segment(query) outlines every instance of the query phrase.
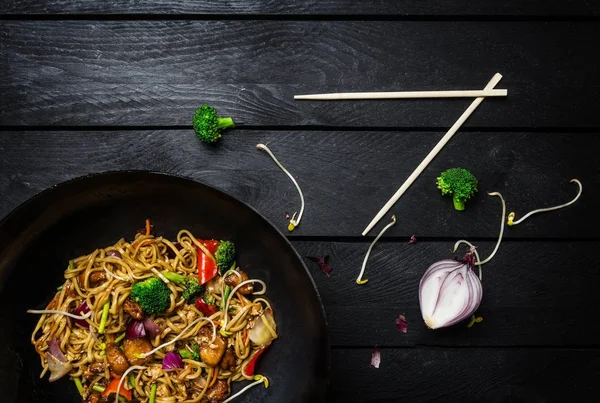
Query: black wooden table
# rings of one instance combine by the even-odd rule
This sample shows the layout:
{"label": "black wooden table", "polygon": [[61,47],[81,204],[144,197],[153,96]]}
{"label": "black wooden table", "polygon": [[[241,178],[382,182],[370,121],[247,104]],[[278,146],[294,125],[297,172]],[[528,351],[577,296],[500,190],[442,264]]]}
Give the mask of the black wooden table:
{"label": "black wooden table", "polygon": [[[332,360],[329,401],[598,402],[600,366],[598,308],[600,199],[598,41],[600,30],[600,3],[591,1],[467,1],[439,2],[379,0],[261,1],[172,0],[164,1],[3,0],[0,11],[0,217],[43,189],[74,177],[111,170],[150,170],[187,176],[221,189],[253,206],[283,230],[288,225],[284,214],[298,208],[298,197],[288,178],[254,144],[266,142],[298,180],[308,203],[302,223],[289,237],[301,255],[329,256],[333,270],[329,278],[307,260],[321,294],[329,322]],[[485,320],[469,329],[464,323],[438,332],[427,330],[420,316],[417,293],[419,279],[430,263],[451,256],[453,241],[466,236],[487,256],[498,233],[500,210],[498,200],[486,196],[486,191],[501,191],[516,213],[569,200],[577,190],[568,180],[578,177],[585,187],[582,198],[568,209],[537,216],[517,227],[509,228],[496,258],[484,267],[484,299],[479,313]],[[367,269],[368,284],[359,287],[354,282],[371,238],[359,236],[364,227],[470,103],[471,99],[314,102],[293,100],[293,94],[343,91],[481,89],[497,71],[505,76],[497,87],[509,89],[508,98],[487,99],[391,211],[399,220],[375,248]],[[439,172],[454,165],[470,168],[480,179],[480,191],[464,213],[454,212],[449,199],[440,197],[434,181]],[[190,126],[194,108],[207,101],[240,123],[214,148],[198,142]],[[397,331],[394,319],[403,312],[408,320],[408,334]],[[369,366],[375,344],[382,350],[379,370]],[[419,239],[415,245],[406,243],[413,233]]]}

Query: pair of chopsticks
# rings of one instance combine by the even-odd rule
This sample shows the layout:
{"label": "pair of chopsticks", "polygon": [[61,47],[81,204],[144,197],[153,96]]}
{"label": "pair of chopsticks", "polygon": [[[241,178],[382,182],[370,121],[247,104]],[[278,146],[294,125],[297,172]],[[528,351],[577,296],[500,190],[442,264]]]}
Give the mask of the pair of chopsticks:
{"label": "pair of chopsticks", "polygon": [[427,91],[405,92],[378,92],[344,93],[299,95],[294,96],[294,99],[305,100],[338,100],[361,99],[382,99],[405,98],[441,98],[464,97],[477,97],[471,104],[407,179],[391,198],[383,207],[365,229],[362,233],[363,237],[371,230],[400,198],[423,171],[427,166],[437,155],[486,97],[491,96],[507,96],[507,89],[493,89],[502,78],[502,74],[496,73],[483,90],[451,91]]}

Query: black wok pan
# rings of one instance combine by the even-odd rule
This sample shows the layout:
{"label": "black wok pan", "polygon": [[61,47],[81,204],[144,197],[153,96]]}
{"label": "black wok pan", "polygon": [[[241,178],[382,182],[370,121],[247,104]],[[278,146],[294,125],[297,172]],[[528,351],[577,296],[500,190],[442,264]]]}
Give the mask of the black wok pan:
{"label": "black wok pan", "polygon": [[271,388],[255,387],[237,401],[244,402],[323,402],[327,381],[329,347],[324,314],[318,293],[306,268],[286,238],[253,209],[225,194],[205,185],[183,178],[144,172],[117,172],[89,176],[58,185],[25,203],[0,223],[0,402],[81,402],[74,383],[66,377],[54,383],[39,378],[41,367],[39,358],[30,344],[30,334],[39,316],[25,313],[27,309],[43,309],[63,280],[62,273],[70,259],[116,242],[121,238],[132,239],[137,229],[142,228],[146,218],[151,218],[157,234],[173,239],[179,229],[186,228],[202,238],[225,238],[234,240],[238,248],[238,263],[252,277],[264,280],[268,287],[267,297],[273,302],[280,337],[262,357],[257,370],[270,378]]}

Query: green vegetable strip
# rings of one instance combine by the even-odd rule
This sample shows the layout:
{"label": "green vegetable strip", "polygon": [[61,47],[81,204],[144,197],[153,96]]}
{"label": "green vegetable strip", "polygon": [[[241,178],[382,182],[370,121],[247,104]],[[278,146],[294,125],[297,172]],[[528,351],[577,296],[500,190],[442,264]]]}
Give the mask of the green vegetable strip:
{"label": "green vegetable strip", "polygon": [[74,262],[75,261],[71,260],[70,259],[68,269],[70,270],[74,270],[75,268]]}
{"label": "green vegetable strip", "polygon": [[[94,385],[92,388],[92,390],[97,391],[95,392],[103,393],[105,389],[106,388],[100,385]],[[119,396],[119,401],[126,401],[126,399],[124,396],[120,395]]]}
{"label": "green vegetable strip", "polygon": [[104,334],[106,324],[108,317],[110,305],[110,301],[107,301],[104,306],[103,309],[101,320],[98,331],[99,334]]}
{"label": "green vegetable strip", "polygon": [[125,338],[126,334],[126,332],[123,333],[114,340],[115,344],[117,344]]}
{"label": "green vegetable strip", "polygon": [[231,290],[229,286],[226,286],[221,303],[220,309],[223,310],[226,302],[229,297],[230,292]]}
{"label": "green vegetable strip", "polygon": [[132,373],[130,373],[129,378],[129,382],[131,387],[134,388],[135,388],[135,375]]}
{"label": "green vegetable strip", "polygon": [[156,394],[157,388],[157,383],[154,383],[151,388],[150,396],[149,399],[149,403],[155,403]]}
{"label": "green vegetable strip", "polygon": [[184,359],[188,359],[191,358],[191,353],[188,351],[184,349],[180,350],[179,351],[180,356]]}
{"label": "green vegetable strip", "polygon": [[73,377],[74,384],[75,382],[76,387],[80,394],[81,395],[83,396],[83,386],[81,381],[79,377],[75,377],[74,379]]}
{"label": "green vegetable strip", "polygon": [[57,286],[57,291],[61,291],[63,289],[63,285],[62,285],[58,287]]}

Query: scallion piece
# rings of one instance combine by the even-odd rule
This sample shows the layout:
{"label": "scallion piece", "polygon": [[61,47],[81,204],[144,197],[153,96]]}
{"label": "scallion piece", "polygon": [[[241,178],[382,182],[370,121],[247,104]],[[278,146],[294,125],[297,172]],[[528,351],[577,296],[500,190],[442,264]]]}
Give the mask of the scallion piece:
{"label": "scallion piece", "polygon": [[78,377],[74,377],[73,380],[79,393],[83,396],[83,386],[80,378]]}
{"label": "scallion piece", "polygon": [[223,310],[225,306],[225,303],[229,297],[231,291],[230,286],[226,286],[225,291],[224,290],[222,301],[221,299],[220,309]]}
{"label": "scallion piece", "polygon": [[104,334],[106,324],[108,317],[110,305],[110,301],[107,301],[104,305],[101,318],[100,324],[98,329],[98,333],[100,334]]}
{"label": "scallion piece", "polygon": [[149,403],[155,403],[156,394],[157,390],[157,383],[154,383],[151,388],[150,396],[149,399]]}

